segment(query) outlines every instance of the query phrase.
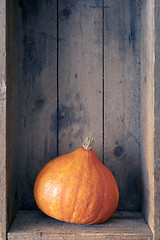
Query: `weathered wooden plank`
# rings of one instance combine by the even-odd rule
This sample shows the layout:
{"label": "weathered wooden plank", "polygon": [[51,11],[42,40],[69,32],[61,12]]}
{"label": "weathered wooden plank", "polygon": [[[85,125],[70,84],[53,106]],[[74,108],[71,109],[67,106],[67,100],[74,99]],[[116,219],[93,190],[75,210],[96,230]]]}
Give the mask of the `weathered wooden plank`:
{"label": "weathered wooden plank", "polygon": [[[82,141],[85,137],[90,136],[94,137],[96,142],[94,149],[101,161],[102,161],[103,149],[102,145],[103,141],[102,126],[103,122],[102,115],[102,41],[102,9],[100,8],[94,9],[93,6],[95,6],[97,1],[93,0],[87,1],[67,1],[61,0],[59,3],[59,13],[58,11],[59,19],[59,23],[58,27],[59,31],[59,46],[58,50],[59,54],[58,56],[59,62],[58,66],[59,70],[59,148],[59,154],[62,154],[70,152],[82,146]],[[103,1],[99,1],[100,6]]]}
{"label": "weathered wooden plank", "polygon": [[32,234],[25,234],[9,235],[10,237],[7,239],[14,240],[16,239],[19,240],[23,238],[25,240],[54,240],[92,240],[111,240],[109,239],[116,240],[152,240],[153,238],[147,235],[142,236],[140,235],[131,235],[133,234],[125,235],[111,235],[103,236],[102,234],[92,235],[79,235],[75,236],[74,234],[67,234],[69,235],[64,234],[60,234],[50,235],[41,233],[36,235]]}
{"label": "weathered wooden plank", "polygon": [[154,156],[154,50],[153,52],[154,46],[154,28],[153,24],[154,12],[154,8],[153,1],[142,1],[141,22],[141,123],[140,127],[141,131],[141,163],[140,161],[141,167],[141,182],[142,188],[141,186],[142,192],[141,197],[142,207],[142,211],[145,217],[145,218],[154,233],[154,160],[153,162]]}
{"label": "weathered wooden plank", "polygon": [[6,9],[5,0],[1,0],[3,1],[0,1],[0,30],[1,34],[0,47],[0,187],[0,216],[0,240],[5,240],[6,236]]}
{"label": "weathered wooden plank", "polygon": [[[159,108],[160,104],[159,83],[159,48],[159,11],[160,7],[158,1],[124,1],[106,1],[102,7],[102,1],[59,1],[59,97],[60,102],[59,111],[59,154],[74,150],[81,145],[80,139],[88,135],[95,137],[96,146],[95,150],[102,161],[102,154],[103,101],[102,76],[104,67],[105,127],[104,137],[105,163],[114,173],[120,189],[120,200],[119,209],[140,209],[139,143],[141,139],[141,159],[142,206],[145,217],[153,231],[155,240],[159,240],[160,235],[160,186],[159,171],[160,167],[159,142]],[[19,0],[19,103],[17,104],[16,58],[12,59],[16,52],[16,40],[15,9],[17,3],[9,1],[12,14],[8,16],[10,36],[8,40],[8,52],[7,113],[6,119],[6,35],[5,0],[0,0],[0,28],[1,32],[0,53],[0,81],[1,85],[0,100],[0,183],[1,187],[0,202],[0,239],[5,239],[6,226],[6,140],[7,140],[8,198],[8,224],[16,212],[17,193],[20,193],[20,208],[34,208],[33,189],[33,184],[36,174],[44,163],[56,155],[57,145],[56,139],[57,133],[57,98],[57,64],[56,1],[36,1]],[[55,233],[42,231],[48,223],[32,221],[32,214],[27,217],[22,214],[17,223],[16,228],[14,223],[8,235],[10,239],[78,239],[152,239],[151,232],[144,232],[147,225],[139,220],[127,217],[117,222],[118,217],[110,223],[114,230],[110,232],[106,226],[107,233],[94,230],[89,225],[84,231],[75,229],[73,233],[69,226],[53,222]],[[16,145],[17,127],[19,123],[19,161],[17,161]],[[139,51],[141,38],[141,93],[140,89],[139,66],[140,58]],[[104,8],[104,65],[103,67],[103,29],[102,12]],[[139,24],[139,10],[142,6],[142,24],[141,30]],[[17,105],[19,108],[19,122],[17,121]],[[141,124],[140,119],[140,95],[141,97]],[[141,127],[141,137],[139,141],[139,131]],[[20,175],[20,180],[17,179],[17,171]],[[7,139],[6,138],[6,120],[7,122]],[[139,225],[138,232],[133,232]],[[155,57],[152,50],[155,49]],[[66,235],[65,229],[69,229]],[[139,30],[143,31],[141,36]],[[18,192],[16,186],[20,187]]]}
{"label": "weathered wooden plank", "polygon": [[156,0],[152,1],[154,13],[154,17],[153,21],[154,27],[154,36],[153,34],[154,40],[154,49],[155,53],[154,58],[154,87],[154,240],[159,240],[160,238],[160,145],[159,147],[160,141],[160,69],[159,65],[160,59],[160,30],[159,32],[160,26],[160,13],[159,15],[160,9],[160,2]]}
{"label": "weathered wooden plank", "polygon": [[139,55],[140,44],[139,29],[140,31],[139,19],[139,10],[140,8],[139,1],[132,1],[120,0],[111,1],[105,0],[104,3],[104,157],[105,163],[113,173],[117,181],[120,192],[119,209],[128,210],[136,210],[140,209],[140,167],[139,169],[140,158],[139,154],[140,142],[139,129],[140,123],[140,53]]}
{"label": "weathered wooden plank", "polygon": [[33,196],[33,186],[36,175],[42,166],[48,161],[57,155],[57,1],[35,1],[21,0],[19,4],[19,81],[19,154],[20,184],[19,188],[20,196],[20,207],[26,209],[33,209],[35,206],[35,202]]}
{"label": "weathered wooden plank", "polygon": [[17,0],[12,1],[6,1],[7,19],[7,52],[6,59],[7,81],[7,100],[6,123],[6,138],[7,150],[6,154],[7,174],[7,190],[6,188],[7,194],[7,229],[8,229],[16,213],[18,206],[17,196],[18,194],[18,175],[19,170],[18,163],[18,155],[17,151],[18,147],[18,63],[17,43],[18,45],[17,38]]}
{"label": "weathered wooden plank", "polygon": [[23,235],[23,239],[69,239],[102,239],[100,240],[107,239],[118,239],[125,240],[123,239],[152,240],[152,234],[149,228],[145,222],[141,214],[138,212],[132,213],[134,212],[124,212],[116,213],[111,219],[106,222],[102,224],[94,225],[90,225],[72,224],[59,221],[51,218],[45,215],[39,211],[20,211],[17,215],[10,230],[9,229],[8,238],[9,240],[16,239],[20,239]]}

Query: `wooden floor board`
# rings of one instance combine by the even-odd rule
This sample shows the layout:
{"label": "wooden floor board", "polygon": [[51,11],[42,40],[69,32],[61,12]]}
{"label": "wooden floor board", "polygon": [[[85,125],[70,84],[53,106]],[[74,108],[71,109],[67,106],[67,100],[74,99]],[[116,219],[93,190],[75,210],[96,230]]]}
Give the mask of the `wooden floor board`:
{"label": "wooden floor board", "polygon": [[152,240],[152,234],[148,226],[142,216],[140,212],[118,212],[109,220],[103,224],[91,225],[72,224],[59,221],[49,217],[45,215],[39,211],[19,211],[9,231],[8,236],[8,240],[18,239],[16,240],[22,239],[26,240],[31,239],[37,240],[42,239],[46,240],[55,239],[59,240],[62,239],[68,240],[71,239],[85,239],[83,240],[92,239],[99,239],[103,240],[116,239],[126,240],[130,239],[139,240]]}

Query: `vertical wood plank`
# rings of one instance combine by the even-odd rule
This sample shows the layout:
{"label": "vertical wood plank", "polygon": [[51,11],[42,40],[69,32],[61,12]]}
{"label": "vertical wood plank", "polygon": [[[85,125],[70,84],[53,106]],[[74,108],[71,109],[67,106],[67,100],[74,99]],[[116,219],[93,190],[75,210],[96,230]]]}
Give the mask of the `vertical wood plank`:
{"label": "vertical wood plank", "polygon": [[57,1],[44,1],[20,0],[19,3],[19,66],[19,146],[20,178],[20,207],[24,209],[33,209],[35,206],[35,202],[33,196],[33,186],[36,175],[42,166],[48,161],[56,156],[57,152]]}
{"label": "vertical wood plank", "polygon": [[140,143],[139,136],[140,114],[140,63],[139,46],[140,48],[139,29],[139,1],[113,0],[115,1],[105,0],[104,3],[104,155],[105,163],[112,171],[117,181],[120,192],[119,209],[128,210],[135,210],[140,209],[140,196],[139,151]]}
{"label": "vertical wood plank", "polygon": [[153,24],[154,26],[154,52],[155,50],[154,61],[154,240],[159,240],[160,238],[160,144],[160,93],[160,69],[159,65],[160,61],[160,30],[159,32],[160,26],[160,13],[159,15],[160,9],[160,2],[156,0],[152,2],[154,14]]}
{"label": "vertical wood plank", "polygon": [[142,1],[141,22],[141,127],[140,125],[141,133],[141,186],[142,192],[141,196],[142,210],[143,214],[151,229],[154,233],[154,171],[154,112],[154,50],[153,52],[154,46],[154,6],[153,1]]}
{"label": "vertical wood plank", "polygon": [[17,60],[18,55],[17,50],[18,41],[17,34],[18,36],[17,27],[17,0],[10,1],[8,0],[6,1],[7,15],[7,53],[6,57],[7,83],[7,100],[6,123],[6,137],[7,149],[6,153],[7,175],[7,190],[6,188],[7,194],[7,229],[8,229],[16,213],[18,206],[18,201],[17,197],[18,193],[18,177],[19,173],[17,152],[18,146],[18,58]]}
{"label": "vertical wood plank", "polygon": [[59,154],[62,154],[70,152],[81,146],[85,137],[90,136],[95,137],[95,145],[94,149],[101,161],[102,161],[102,153],[103,149],[102,144],[103,140],[102,139],[102,86],[102,7],[98,8],[97,5],[101,6],[103,1],[97,1],[93,0],[87,1],[68,1],[60,0],[58,8],[59,8],[59,50],[58,48],[59,56],[59,125]]}
{"label": "vertical wood plank", "polygon": [[6,6],[5,2],[7,1],[4,0],[0,1],[0,30],[1,34],[0,49],[0,184],[1,188],[0,193],[0,213],[1,211],[0,218],[0,240],[5,240],[6,238]]}

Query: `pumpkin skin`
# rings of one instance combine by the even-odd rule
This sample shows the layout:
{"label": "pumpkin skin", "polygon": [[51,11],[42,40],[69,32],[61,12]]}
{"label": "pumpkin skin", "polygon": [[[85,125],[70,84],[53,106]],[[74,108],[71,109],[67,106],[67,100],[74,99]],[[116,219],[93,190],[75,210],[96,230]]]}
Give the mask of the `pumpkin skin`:
{"label": "pumpkin skin", "polygon": [[34,188],[34,194],[35,200],[39,208],[47,215],[62,221],[81,224],[96,224],[104,222],[112,216],[117,207],[119,199],[119,193],[116,181],[110,170],[101,163],[93,150],[87,150],[82,147],[72,152],[61,156],[48,162],[40,171],[35,181]]}

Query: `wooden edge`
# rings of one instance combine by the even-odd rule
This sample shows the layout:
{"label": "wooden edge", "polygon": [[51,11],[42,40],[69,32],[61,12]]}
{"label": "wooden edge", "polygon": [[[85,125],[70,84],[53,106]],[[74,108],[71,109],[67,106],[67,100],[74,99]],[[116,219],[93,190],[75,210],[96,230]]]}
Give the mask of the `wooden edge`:
{"label": "wooden edge", "polygon": [[153,0],[154,8],[154,55],[155,53],[154,60],[154,236],[153,240],[159,240],[160,238],[160,65],[159,67],[160,59],[160,8],[160,1],[156,0]]}
{"label": "wooden edge", "polygon": [[148,240],[152,240],[152,232],[143,218],[141,212],[116,212],[113,217],[103,224],[91,225],[73,224],[62,222],[47,216],[40,211],[19,211],[8,233],[8,240],[18,239],[16,240],[22,239],[22,235],[24,240],[33,239],[48,239],[46,240],[55,239],[85,239],[83,240],[92,239],[109,239],[123,239]]}
{"label": "wooden edge", "polygon": [[1,35],[0,46],[0,187],[0,216],[0,240],[5,240],[6,238],[6,2],[5,0],[1,0],[0,3],[0,31]]}

